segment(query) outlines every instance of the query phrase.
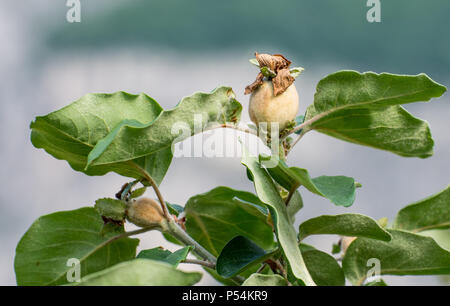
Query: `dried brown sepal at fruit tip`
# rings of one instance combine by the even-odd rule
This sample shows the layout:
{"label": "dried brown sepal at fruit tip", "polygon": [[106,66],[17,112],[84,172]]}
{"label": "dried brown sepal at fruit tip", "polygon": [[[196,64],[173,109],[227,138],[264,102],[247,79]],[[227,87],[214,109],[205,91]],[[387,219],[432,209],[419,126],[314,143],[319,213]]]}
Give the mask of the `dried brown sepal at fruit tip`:
{"label": "dried brown sepal at fruit tip", "polygon": [[[260,67],[267,67],[277,75],[271,79],[274,89],[274,95],[276,96],[282,93],[294,82],[295,78],[291,76],[289,69],[291,62],[282,55],[280,54],[276,54],[272,55],[268,54],[260,54],[255,51],[255,57],[258,62]],[[263,83],[264,75],[260,72],[257,76],[256,80],[245,88],[245,94],[250,94],[255,90]]]}
{"label": "dried brown sepal at fruit tip", "polygon": [[257,88],[263,83],[264,76],[260,71],[257,76],[255,81],[251,84],[247,86],[246,86],[244,94],[246,95],[251,93],[252,92]]}
{"label": "dried brown sepal at fruit tip", "polygon": [[265,66],[267,67],[276,73],[280,70],[288,67],[292,63],[288,60],[283,56],[279,54],[269,55],[271,54],[260,54],[256,52],[255,51],[255,56],[260,66],[261,67]]}
{"label": "dried brown sepal at fruit tip", "polygon": [[274,95],[276,96],[282,93],[294,82],[295,78],[290,74],[290,70],[287,68],[278,71],[277,75],[272,80],[273,87],[274,91]]}

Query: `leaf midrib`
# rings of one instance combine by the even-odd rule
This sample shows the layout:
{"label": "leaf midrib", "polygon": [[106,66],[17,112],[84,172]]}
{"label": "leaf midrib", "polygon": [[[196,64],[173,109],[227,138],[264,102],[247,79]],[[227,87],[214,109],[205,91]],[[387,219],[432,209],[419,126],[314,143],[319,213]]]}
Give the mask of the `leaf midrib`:
{"label": "leaf midrib", "polygon": [[415,233],[423,231],[432,229],[436,229],[444,227],[450,226],[450,221],[446,222],[430,225],[417,228],[413,229],[410,230],[414,233]]}
{"label": "leaf midrib", "polygon": [[[110,246],[109,244],[114,237],[119,236],[120,236],[120,234],[108,238],[99,244],[90,251],[86,253],[83,257],[80,258],[80,264],[86,260],[87,260],[89,256],[93,255],[96,252],[102,248],[106,246],[108,249],[107,261],[109,262],[110,260],[110,254],[109,250]],[[67,271],[64,271],[59,275],[55,278],[44,285],[45,286],[47,286],[55,282],[60,279],[63,275],[67,273]],[[86,232],[92,233],[92,231],[85,231]],[[80,231],[84,231],[83,229],[78,230]]]}
{"label": "leaf midrib", "polygon": [[[309,119],[305,122],[303,124],[305,128],[311,126],[311,124],[326,116],[327,116],[332,113],[346,108],[355,108],[366,105],[379,102],[384,100],[397,99],[402,97],[411,95],[415,95],[419,93],[423,93],[427,91],[428,90],[421,90],[413,92],[407,95],[397,95],[388,97],[384,97],[372,100],[365,101],[358,103],[351,104],[347,104],[333,108],[329,109],[328,111],[322,112]],[[429,100],[422,101],[424,102],[428,102],[431,98],[427,99]],[[315,102],[314,105],[314,109],[317,111],[315,107]],[[386,105],[387,108],[390,105]],[[399,104],[395,104],[393,105],[397,105]]]}

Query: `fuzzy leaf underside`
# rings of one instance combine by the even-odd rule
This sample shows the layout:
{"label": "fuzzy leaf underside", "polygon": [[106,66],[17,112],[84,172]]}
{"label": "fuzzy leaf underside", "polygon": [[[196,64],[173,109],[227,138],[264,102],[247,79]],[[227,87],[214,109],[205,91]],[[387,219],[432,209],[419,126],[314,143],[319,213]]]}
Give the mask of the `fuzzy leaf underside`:
{"label": "fuzzy leaf underside", "polygon": [[[311,192],[328,199],[336,205],[348,207],[352,205],[355,199],[356,193],[356,183],[353,178],[344,176],[321,176],[314,178],[310,177],[308,170],[296,167],[289,167],[283,160],[278,160],[276,166],[274,167],[267,168],[267,170],[274,180],[284,188],[289,191],[294,190],[302,186]],[[269,157],[260,156],[260,160],[267,160]]]}
{"label": "fuzzy leaf underside", "polygon": [[340,215],[323,215],[307,220],[300,225],[299,230],[299,235],[300,239],[303,239],[310,235],[325,234],[333,234],[347,236],[364,237],[386,241],[391,241],[391,235],[379,225],[376,221],[369,217],[358,214],[342,214]]}
{"label": "fuzzy leaf underside", "polygon": [[148,123],[156,119],[162,111],[161,107],[155,100],[144,94],[134,95],[124,92],[117,92],[112,94],[89,94],[61,109],[44,116],[36,117],[35,121],[31,123],[31,141],[34,146],[43,149],[57,159],[66,160],[73,169],[89,175],[103,175],[112,171],[124,176],[140,179],[143,177],[139,167],[148,172],[155,180],[159,184],[162,180],[172,160],[172,151],[165,149],[133,160],[134,165],[125,160],[118,162],[86,168],[88,160],[88,156],[95,146],[111,133],[116,127],[121,125],[125,122]]}
{"label": "fuzzy leaf underside", "polygon": [[358,238],[350,244],[343,260],[343,267],[346,277],[355,285],[361,285],[367,277],[367,272],[371,268],[368,264],[369,260],[374,258],[380,261],[380,273],[383,275],[425,275],[450,274],[450,253],[438,245],[432,238],[397,230],[387,230],[392,236],[392,240],[388,242],[366,238]]}
{"label": "fuzzy leaf underside", "polygon": [[285,204],[282,199],[272,179],[267,171],[261,165],[258,158],[252,157],[243,145],[242,165],[243,163],[252,174],[256,193],[261,201],[266,204],[270,211],[274,224],[278,241],[288,261],[295,277],[302,280],[306,285],[315,285],[306,267],[300,251],[297,245],[297,235],[295,230],[290,221],[290,217]]}
{"label": "fuzzy leaf underside", "polygon": [[427,198],[407,206],[400,210],[397,215],[394,225],[394,228],[416,232],[426,231],[424,230],[443,229],[450,228],[450,184],[447,188],[438,193]]}
{"label": "fuzzy leaf underside", "polygon": [[[157,118],[152,122],[144,124],[138,124],[124,125],[109,138],[105,138],[103,142],[97,144],[89,155],[88,164],[93,166],[114,163],[133,159],[152,154],[160,150],[170,148],[173,144],[202,131],[209,126],[218,124],[235,123],[239,121],[242,107],[234,98],[234,94],[230,87],[220,87],[209,93],[205,93],[199,92],[187,97],[183,98],[179,104],[173,109],[161,112]],[[188,132],[184,136],[183,132]]]}
{"label": "fuzzy leaf underside", "polygon": [[172,159],[172,145],[196,133],[202,132],[203,128],[214,124],[235,123],[239,121],[242,107],[234,98],[234,94],[229,87],[220,87],[209,93],[196,93],[185,98],[172,110],[164,111],[156,101],[144,94],[134,95],[123,92],[108,94],[89,94],[67,106],[46,116],[37,117],[31,124],[31,141],[35,147],[44,149],[55,158],[67,161],[73,169],[89,175],[103,175],[112,171],[124,176],[143,179],[146,171],[159,184],[167,171]]}
{"label": "fuzzy leaf underside", "polygon": [[430,79],[427,75],[421,74],[413,76],[384,73],[378,74],[371,72],[361,73],[354,71],[340,71],[329,75],[318,83],[313,105],[308,106],[305,122],[310,122],[305,128],[310,129],[350,142],[392,152],[401,156],[426,158],[433,154],[433,140],[427,123],[413,116],[399,105],[422,101],[428,101],[432,98],[440,97],[446,90],[446,88]]}

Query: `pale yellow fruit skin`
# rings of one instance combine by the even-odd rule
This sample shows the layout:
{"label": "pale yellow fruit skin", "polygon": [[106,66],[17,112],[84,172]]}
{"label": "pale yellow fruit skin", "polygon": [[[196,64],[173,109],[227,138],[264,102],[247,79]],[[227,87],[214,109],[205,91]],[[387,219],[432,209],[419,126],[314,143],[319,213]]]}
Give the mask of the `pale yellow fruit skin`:
{"label": "pale yellow fruit skin", "polygon": [[287,123],[295,119],[299,109],[299,97],[295,85],[293,84],[287,88],[285,92],[277,96],[273,96],[273,86],[271,81],[266,80],[250,95],[249,113],[251,120],[258,126],[261,122],[266,122],[269,130],[271,122],[278,122],[280,131],[286,127]]}

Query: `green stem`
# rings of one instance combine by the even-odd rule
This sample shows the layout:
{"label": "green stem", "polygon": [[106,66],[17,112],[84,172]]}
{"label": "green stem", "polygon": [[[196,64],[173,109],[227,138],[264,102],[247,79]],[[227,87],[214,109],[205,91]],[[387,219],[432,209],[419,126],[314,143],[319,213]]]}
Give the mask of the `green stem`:
{"label": "green stem", "polygon": [[285,201],[285,204],[288,205],[291,199],[298,187],[299,186],[295,186],[295,184],[292,189],[289,192],[288,196]]}
{"label": "green stem", "polygon": [[[198,264],[211,269],[215,269],[217,258],[204,248],[184,231],[176,222],[172,220],[167,223],[167,227],[166,231],[173,236],[182,243],[187,246],[192,246],[193,248],[192,252],[196,255],[205,260],[205,261],[200,260],[188,259],[185,260],[185,263],[191,263]],[[242,276],[237,275],[229,279],[239,285],[245,280]]]}
{"label": "green stem", "polygon": [[120,234],[116,236],[111,237],[111,238],[97,246],[97,250],[117,240],[134,235],[135,235],[147,232],[148,231],[157,229],[157,227],[147,227],[145,228],[141,228],[137,230],[126,232]]}
{"label": "green stem", "polygon": [[152,187],[159,200],[163,213],[164,216],[167,220],[172,221],[173,219],[169,212],[165,201],[156,183],[153,178],[152,178],[148,172],[135,163],[131,161],[127,162],[142,174],[144,178]]}
{"label": "green stem", "polygon": [[181,263],[196,264],[212,269],[215,269],[215,264],[212,263],[208,261],[199,260],[195,259],[186,259],[181,262]]}
{"label": "green stem", "polygon": [[294,142],[292,144],[289,149],[286,153],[286,157],[289,154],[292,149],[309,130],[305,129],[298,135],[298,136]]}
{"label": "green stem", "polygon": [[230,128],[250,134],[258,136],[257,135],[257,131],[252,130],[246,127],[242,127],[238,125],[223,124],[218,127],[225,128]]}
{"label": "green stem", "polygon": [[215,265],[217,260],[216,260],[215,256],[210,253],[191,237],[176,223],[171,219],[167,224],[167,232],[173,236],[182,243],[187,246],[193,246],[193,253],[202,258],[209,261]]}
{"label": "green stem", "polygon": [[280,142],[279,145],[279,149],[278,147],[279,152],[279,156],[280,160],[285,161],[286,161],[285,148],[284,150],[283,142]]}

